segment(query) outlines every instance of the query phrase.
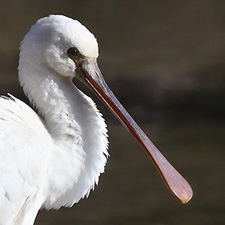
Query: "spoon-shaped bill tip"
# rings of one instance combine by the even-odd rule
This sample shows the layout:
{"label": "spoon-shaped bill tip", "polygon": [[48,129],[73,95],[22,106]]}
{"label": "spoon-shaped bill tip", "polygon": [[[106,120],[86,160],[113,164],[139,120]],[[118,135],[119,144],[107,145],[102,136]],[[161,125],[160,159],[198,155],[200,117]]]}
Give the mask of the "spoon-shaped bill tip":
{"label": "spoon-shaped bill tip", "polygon": [[112,112],[127,129],[136,139],[140,143],[147,153],[150,156],[161,175],[168,187],[183,203],[187,203],[192,197],[193,193],[191,188],[189,184],[166,159],[155,146],[137,124],[117,99],[109,88],[104,80],[95,60],[91,59],[85,59],[77,70],[78,74],[76,75],[87,85],[99,96]]}

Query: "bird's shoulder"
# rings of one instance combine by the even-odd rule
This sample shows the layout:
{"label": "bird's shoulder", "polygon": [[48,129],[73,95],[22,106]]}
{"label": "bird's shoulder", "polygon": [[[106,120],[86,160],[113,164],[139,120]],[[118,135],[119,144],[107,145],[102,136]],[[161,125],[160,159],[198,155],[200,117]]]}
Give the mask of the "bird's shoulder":
{"label": "bird's shoulder", "polygon": [[[1,215],[4,210],[10,214],[17,210],[19,210],[27,200],[36,194],[42,184],[46,163],[51,146],[47,146],[51,143],[50,137],[41,120],[37,114],[26,104],[11,95],[0,97],[0,211]],[[0,225],[1,224],[3,217],[0,220]]]}
{"label": "bird's shoulder", "polygon": [[[7,96],[1,96],[0,99],[0,159],[2,164],[2,157],[8,157],[7,160],[18,160],[18,165],[23,162],[26,163],[31,163],[32,168],[35,164],[33,164],[32,160],[38,161],[42,157],[46,157],[48,150],[51,146],[52,141],[50,136],[47,130],[42,122],[40,117],[36,114],[34,110],[23,102],[16,98],[11,95]],[[40,160],[39,164],[42,162]]]}
{"label": "bird's shoulder", "polygon": [[1,123],[0,130],[0,137],[8,135],[11,131],[15,131],[14,129],[18,130],[18,131],[22,130],[26,130],[26,129],[30,131],[38,134],[39,130],[43,133],[43,131],[45,136],[48,136],[47,131],[44,126],[41,119],[32,108],[20,100],[9,94],[7,95],[9,96],[0,96],[0,125]]}

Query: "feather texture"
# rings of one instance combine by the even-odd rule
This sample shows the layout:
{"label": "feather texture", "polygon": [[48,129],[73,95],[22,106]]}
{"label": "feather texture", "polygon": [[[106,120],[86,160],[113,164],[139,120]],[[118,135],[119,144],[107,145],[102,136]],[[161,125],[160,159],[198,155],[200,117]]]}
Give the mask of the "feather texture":
{"label": "feather texture", "polygon": [[93,35],[79,22],[63,16],[52,15],[46,18],[40,19],[31,29],[22,42],[19,65],[19,80],[35,111],[24,103],[11,95],[0,97],[0,225],[32,225],[40,207],[59,209],[62,206],[71,206],[82,198],[88,195],[90,191],[98,181],[99,175],[103,173],[108,155],[107,149],[108,145],[106,124],[93,101],[74,86],[71,79],[75,74],[76,66],[66,53],[69,47],[76,46],[84,54],[94,57],[98,56],[98,48],[96,40]]}

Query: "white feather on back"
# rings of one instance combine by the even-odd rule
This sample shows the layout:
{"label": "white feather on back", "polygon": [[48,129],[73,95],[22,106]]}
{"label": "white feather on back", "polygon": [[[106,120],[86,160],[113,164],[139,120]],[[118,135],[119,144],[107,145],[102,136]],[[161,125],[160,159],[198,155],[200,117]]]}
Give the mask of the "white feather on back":
{"label": "white feather on back", "polygon": [[[42,188],[44,177],[43,171],[45,171],[47,155],[52,143],[51,139],[36,113],[28,106],[12,96],[8,98],[6,97],[0,97],[0,176],[0,210],[1,214],[0,219],[0,224],[10,224],[18,219],[24,213],[28,213],[26,208],[24,208],[25,212],[23,210],[24,205],[35,197]],[[39,201],[39,198],[34,201]]]}

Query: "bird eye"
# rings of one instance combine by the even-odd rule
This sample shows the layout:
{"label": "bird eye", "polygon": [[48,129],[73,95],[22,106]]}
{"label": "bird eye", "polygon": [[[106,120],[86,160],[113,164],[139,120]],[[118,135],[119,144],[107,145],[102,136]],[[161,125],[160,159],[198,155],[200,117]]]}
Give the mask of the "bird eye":
{"label": "bird eye", "polygon": [[68,49],[67,52],[68,56],[71,57],[80,57],[81,55],[81,54],[77,48],[73,47],[72,47]]}

